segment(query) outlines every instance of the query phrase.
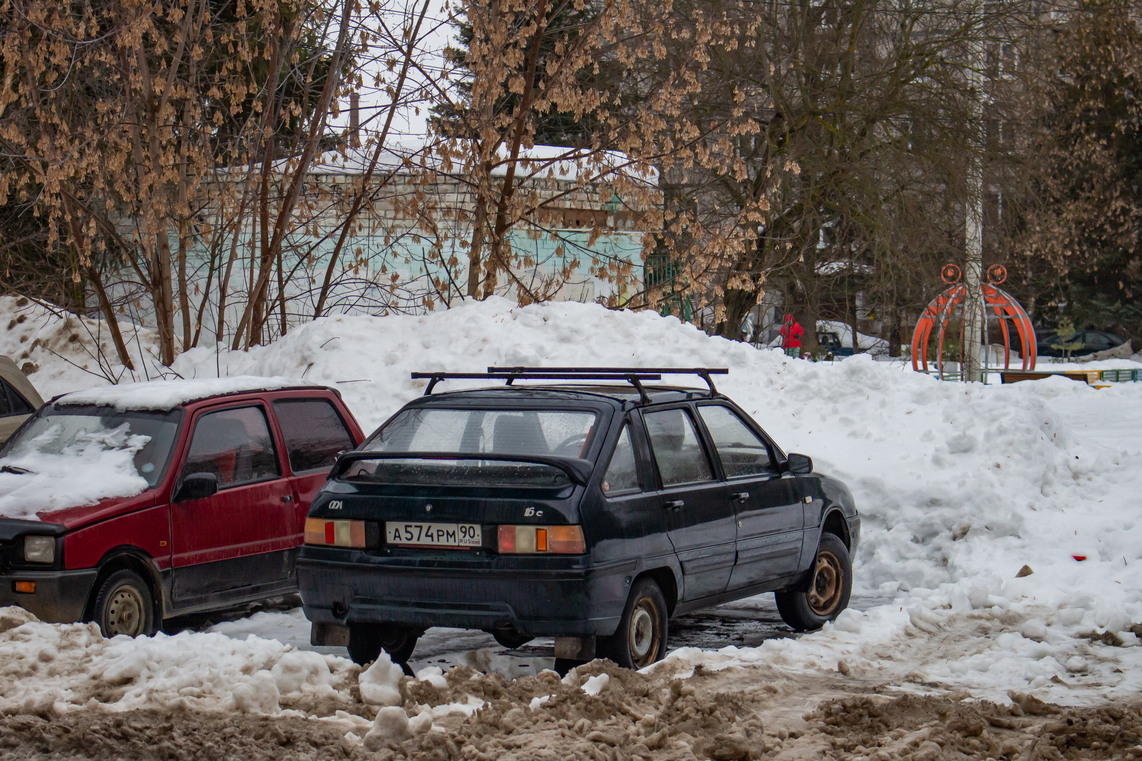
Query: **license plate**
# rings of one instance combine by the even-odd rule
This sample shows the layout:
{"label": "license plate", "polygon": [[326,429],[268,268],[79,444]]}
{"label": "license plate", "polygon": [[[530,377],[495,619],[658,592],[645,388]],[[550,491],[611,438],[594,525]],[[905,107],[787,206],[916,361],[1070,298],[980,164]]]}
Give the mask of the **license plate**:
{"label": "license plate", "polygon": [[391,522],[386,522],[385,533],[387,543],[393,545],[468,548],[482,546],[482,533],[480,524],[450,523]]}

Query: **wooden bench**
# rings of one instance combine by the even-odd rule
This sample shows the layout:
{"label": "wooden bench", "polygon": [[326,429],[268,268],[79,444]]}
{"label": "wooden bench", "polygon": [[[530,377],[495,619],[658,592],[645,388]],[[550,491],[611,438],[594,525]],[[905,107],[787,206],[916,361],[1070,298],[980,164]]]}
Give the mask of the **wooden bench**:
{"label": "wooden bench", "polygon": [[1037,380],[1054,376],[1060,376],[1094,385],[1099,382],[1099,371],[1095,370],[1086,371],[1082,370],[1076,370],[1049,372],[1031,371],[1015,371],[1005,370],[1001,372],[1002,384],[1031,380]]}

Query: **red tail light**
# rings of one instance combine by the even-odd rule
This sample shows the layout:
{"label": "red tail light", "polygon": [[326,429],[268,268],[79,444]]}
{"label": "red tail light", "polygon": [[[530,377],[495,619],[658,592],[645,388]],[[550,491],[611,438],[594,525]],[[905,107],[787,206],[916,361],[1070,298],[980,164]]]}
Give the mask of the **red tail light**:
{"label": "red tail light", "polygon": [[501,554],[585,554],[585,542],[581,527],[577,525],[563,526],[538,526],[500,525],[497,532],[497,551]]}
{"label": "red tail light", "polygon": [[304,542],[311,545],[362,548],[366,547],[365,521],[351,520],[330,520],[319,518],[307,518],[305,525]]}

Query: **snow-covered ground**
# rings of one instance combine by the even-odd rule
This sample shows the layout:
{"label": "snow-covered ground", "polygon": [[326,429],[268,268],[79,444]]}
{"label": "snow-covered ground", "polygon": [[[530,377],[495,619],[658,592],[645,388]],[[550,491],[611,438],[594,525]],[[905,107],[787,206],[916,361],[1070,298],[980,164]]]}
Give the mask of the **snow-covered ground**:
{"label": "snow-covered ground", "polygon": [[[1001,386],[943,383],[896,364],[859,356],[833,363],[812,363],[706,335],[676,319],[567,303],[514,308],[500,299],[419,317],[329,317],[295,330],[273,345],[243,353],[199,348],[180,355],[170,370],[183,378],[246,375],[302,378],[338,387],[365,429],[370,431],[425,387],[408,376],[414,370],[479,371],[491,365],[664,365],[729,367],[717,387],[742,404],[787,450],[810,454],[819,470],[838,476],[851,487],[863,516],[863,541],[855,560],[856,595],[883,602],[844,613],[834,625],[798,639],[772,639],[757,647],[675,651],[650,671],[680,677],[747,666],[790,677],[840,674],[900,692],[961,692],[1004,703],[1010,692],[1070,706],[1133,698],[1142,690],[1142,452],[1142,382],[1099,389],[1061,378]],[[91,626],[39,624],[12,608],[0,610],[0,714],[72,711],[97,704],[114,710],[193,707],[267,714],[321,716],[338,721],[360,741],[383,724],[398,735],[425,730],[446,712],[472,712],[481,699],[461,696],[444,706],[378,714],[374,723],[337,709],[356,697],[374,706],[399,705],[398,673],[381,664],[361,673],[335,648],[309,648],[307,626],[299,611],[266,612],[201,631],[137,640],[102,640]],[[84,356],[89,332],[8,297],[0,300],[0,353],[38,368],[30,377],[45,396],[104,383],[123,369]],[[412,663],[427,686],[444,682],[439,665],[461,664],[511,675],[542,669],[540,660],[523,667],[480,634],[429,632]],[[1099,367],[1142,367],[1124,359]],[[423,650],[444,658],[417,661]]]}

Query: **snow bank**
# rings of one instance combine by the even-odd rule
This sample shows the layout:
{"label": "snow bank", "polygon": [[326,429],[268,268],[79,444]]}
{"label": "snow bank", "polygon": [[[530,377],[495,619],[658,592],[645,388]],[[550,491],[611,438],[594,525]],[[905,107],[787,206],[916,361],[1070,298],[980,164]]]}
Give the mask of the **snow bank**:
{"label": "snow bank", "polygon": [[144,380],[162,377],[168,370],[157,363],[158,341],[156,331],[124,323],[121,327],[135,370],[131,371],[119,364],[110,333],[102,321],[70,315],[18,296],[0,295],[0,354],[9,356],[25,371],[41,396],[46,400],[65,392],[109,383],[113,380]]}
{"label": "snow bank", "polygon": [[[1142,532],[1134,503],[1142,482],[1142,384],[1125,384],[1100,391],[1063,378],[1004,386],[942,383],[898,365],[860,356],[833,363],[811,363],[705,335],[696,328],[652,313],[611,312],[592,305],[561,303],[518,308],[494,299],[420,317],[328,317],[295,330],[273,345],[239,353],[197,348],[178,357],[172,369],[184,378],[242,375],[297,378],[338,387],[366,430],[371,430],[425,388],[408,377],[416,370],[473,371],[492,365],[670,365],[730,367],[729,376],[715,376],[719,388],[752,413],[786,450],[810,454],[818,467],[850,484],[864,521],[862,545],[856,556],[856,592],[885,602],[862,613],[846,613],[834,626],[796,641],[772,641],[756,649],[675,653],[670,668],[715,667],[759,661],[785,663],[789,669],[895,669],[919,684],[973,686],[987,695],[1032,686],[1052,700],[1071,700],[1138,689],[1138,626],[1142,619]],[[1086,421],[1105,420],[1115,436],[1103,439]],[[942,643],[954,648],[925,660]]]}

